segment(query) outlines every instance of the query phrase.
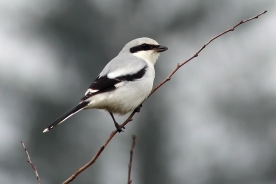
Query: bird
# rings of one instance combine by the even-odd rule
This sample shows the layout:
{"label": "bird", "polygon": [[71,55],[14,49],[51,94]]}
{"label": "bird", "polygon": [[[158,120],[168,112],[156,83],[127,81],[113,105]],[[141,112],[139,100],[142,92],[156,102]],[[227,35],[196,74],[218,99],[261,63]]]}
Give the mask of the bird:
{"label": "bird", "polygon": [[153,39],[146,37],[142,37],[133,40],[127,43],[115,58],[114,58],[107,64],[89,87],[77,105],[54,121],[51,125],[44,129],[43,133],[47,132],[59,125],[69,118],[82,110],[89,109],[98,109],[107,111],[109,113],[118,132],[122,132],[122,128],[116,121],[113,114],[124,115],[132,111],[139,112],[143,102],[149,95],[152,89],[155,76],[155,71],[154,66],[161,52],[168,50],[167,47],[159,44]]}

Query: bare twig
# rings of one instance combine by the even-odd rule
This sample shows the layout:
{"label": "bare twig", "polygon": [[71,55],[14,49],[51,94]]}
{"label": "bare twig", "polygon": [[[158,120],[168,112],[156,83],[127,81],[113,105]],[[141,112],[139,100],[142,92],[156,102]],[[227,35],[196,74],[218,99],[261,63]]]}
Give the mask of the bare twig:
{"label": "bare twig", "polygon": [[131,184],[132,183],[131,174],[132,165],[132,161],[134,150],[134,149],[136,142],[136,135],[132,135],[132,146],[130,152],[130,158],[128,168],[128,180],[127,184]]}
{"label": "bare twig", "polygon": [[190,61],[195,58],[198,57],[199,53],[207,46],[216,39],[221,36],[227,33],[235,30],[235,28],[236,28],[242,24],[243,24],[252,20],[255,19],[260,18],[258,17],[268,12],[266,10],[261,13],[255,16],[245,20],[240,21],[240,22],[233,27],[221,33],[214,37],[213,37],[206,43],[190,58],[180,64],[177,64],[177,67],[168,75],[166,79],[165,79],[158,85],[153,89],[150,95],[152,94],[163,85],[170,80],[172,76],[176,73],[177,70]]}
{"label": "bare twig", "polygon": [[[117,133],[118,131],[116,130],[112,132],[111,133],[109,137],[94,156],[89,162],[80,168],[72,175],[65,181],[64,180],[63,184],[67,184],[74,180],[78,175],[94,163],[100,155],[107,145],[111,140]],[[135,110],[122,125],[123,126],[124,126],[129,122],[131,121],[134,114],[135,114]]]}
{"label": "bare twig", "polygon": [[[245,23],[258,18],[262,15],[268,12],[266,10],[257,15],[248,19],[240,21],[240,22],[231,28],[213,37],[206,43],[191,57],[185,61],[181,63],[177,64],[176,68],[159,84],[154,88],[150,94],[151,95],[162,86],[171,79],[171,78],[182,66],[186,64],[193,59],[197,57],[198,57],[199,53],[201,53],[203,49],[216,39],[229,32],[233,31],[239,26]],[[92,159],[86,164],[79,169],[69,178],[64,182],[62,183],[65,184],[66,184],[70,182],[76,178],[79,174],[93,164],[100,155],[104,149],[117,132],[117,130],[116,130],[112,132],[109,137]],[[134,110],[121,126],[123,127],[129,123],[132,119],[136,112]]]}
{"label": "bare twig", "polygon": [[36,168],[32,162],[26,147],[25,146],[23,141],[21,141],[21,143],[26,153],[27,157],[27,161],[31,166],[35,173],[37,180],[39,184],[42,184],[38,174],[38,172]]}

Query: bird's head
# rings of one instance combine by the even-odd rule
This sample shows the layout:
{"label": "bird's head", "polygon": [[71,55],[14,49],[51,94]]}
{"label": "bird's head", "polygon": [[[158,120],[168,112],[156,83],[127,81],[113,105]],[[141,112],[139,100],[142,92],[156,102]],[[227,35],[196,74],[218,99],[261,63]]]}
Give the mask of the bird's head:
{"label": "bird's head", "polygon": [[168,48],[165,46],[160,45],[154,40],[150,38],[142,37],[144,38],[138,38],[131,41],[126,44],[122,50],[122,52],[126,52],[134,55],[135,56],[147,61],[153,64],[153,66],[156,62],[159,56],[159,53],[162,52],[166,51]]}

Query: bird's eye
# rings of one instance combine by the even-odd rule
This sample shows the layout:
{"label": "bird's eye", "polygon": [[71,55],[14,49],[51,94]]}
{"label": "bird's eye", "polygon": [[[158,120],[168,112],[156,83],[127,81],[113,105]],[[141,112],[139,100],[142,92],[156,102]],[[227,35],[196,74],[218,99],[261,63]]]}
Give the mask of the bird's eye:
{"label": "bird's eye", "polygon": [[144,50],[149,50],[153,49],[153,46],[149,44],[148,44],[145,43],[141,45],[143,51]]}
{"label": "bird's eye", "polygon": [[147,48],[148,45],[146,44],[142,44],[143,49],[144,48]]}

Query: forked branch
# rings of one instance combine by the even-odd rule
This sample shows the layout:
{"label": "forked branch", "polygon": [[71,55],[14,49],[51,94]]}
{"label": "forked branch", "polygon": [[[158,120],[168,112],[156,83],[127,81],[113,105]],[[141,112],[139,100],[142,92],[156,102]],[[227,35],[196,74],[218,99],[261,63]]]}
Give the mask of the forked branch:
{"label": "forked branch", "polygon": [[[207,46],[216,39],[229,32],[233,31],[239,26],[245,23],[258,18],[262,15],[268,12],[266,10],[262,12],[255,16],[245,20],[243,20],[238,23],[231,28],[213,37],[207,42],[191,57],[185,61],[181,63],[177,64],[176,68],[159,84],[153,89],[150,95],[151,95],[162,86],[171,79],[171,78],[182,66],[186,64],[190,61],[198,56],[206,47]],[[79,169],[70,177],[65,181],[62,183],[65,184],[69,183],[72,181],[83,171],[93,164],[97,159],[100,155],[104,149],[115,135],[116,135],[117,131],[118,130],[116,130],[111,133],[111,134],[92,159],[86,164]],[[134,110],[121,126],[123,127],[129,123],[132,119],[136,112]]]}

